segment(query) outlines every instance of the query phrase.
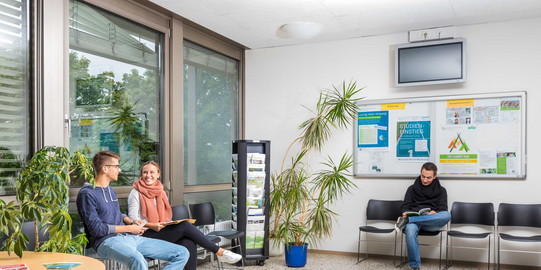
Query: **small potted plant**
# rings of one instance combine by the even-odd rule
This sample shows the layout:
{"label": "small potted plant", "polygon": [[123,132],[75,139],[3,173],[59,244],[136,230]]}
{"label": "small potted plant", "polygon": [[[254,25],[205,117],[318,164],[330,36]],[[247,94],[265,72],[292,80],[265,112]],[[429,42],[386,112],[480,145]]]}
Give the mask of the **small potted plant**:
{"label": "small potted plant", "polygon": [[[60,147],[47,146],[38,151],[26,164],[20,174],[19,179],[16,183],[16,200],[6,203],[0,199],[0,236],[7,236],[2,248],[9,252],[14,251],[19,257],[23,255],[22,251],[27,250],[26,245],[29,241],[29,237],[21,231],[24,221],[34,221],[35,251],[46,251],[82,254],[82,246],[88,242],[83,233],[72,238],[71,230],[72,220],[68,212],[70,173],[86,179],[94,185],[93,171],[90,163],[84,155],[77,151],[72,156],[66,148]],[[49,239],[45,241],[40,241],[38,232],[45,231],[49,234]]]}
{"label": "small potted plant", "polygon": [[[329,157],[323,164],[323,169],[316,171],[311,170],[309,159],[310,155],[313,150],[320,152],[324,145],[329,140],[333,128],[344,129],[350,126],[357,113],[356,101],[361,99],[354,96],[363,88],[357,89],[355,81],[347,84],[344,81],[340,90],[335,87],[331,90],[321,91],[316,107],[315,115],[301,124],[299,128],[302,132],[301,136],[295,139],[285,154],[280,172],[272,176],[270,203],[272,226],[269,234],[272,240],[277,239],[285,244],[286,262],[289,267],[303,267],[306,263],[307,244],[316,245],[318,241],[331,236],[333,219],[338,215],[330,209],[331,205],[345,193],[356,186],[350,179],[352,175],[349,171],[353,164],[351,154],[344,153],[338,164]],[[290,150],[295,144],[300,144],[300,152],[291,158],[291,165],[286,168],[285,164]]]}

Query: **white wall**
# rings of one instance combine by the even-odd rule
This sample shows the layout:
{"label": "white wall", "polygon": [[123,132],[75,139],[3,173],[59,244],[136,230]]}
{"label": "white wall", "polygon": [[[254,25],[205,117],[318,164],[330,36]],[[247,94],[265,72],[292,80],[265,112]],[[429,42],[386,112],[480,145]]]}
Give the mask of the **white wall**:
{"label": "white wall", "polygon": [[[297,127],[309,114],[301,104],[313,109],[320,90],[353,79],[361,86],[367,86],[360,94],[369,99],[519,91],[527,91],[527,146],[528,160],[527,176],[526,180],[443,180],[442,184],[447,188],[449,205],[454,201],[492,202],[497,206],[500,202],[521,203],[541,203],[541,172],[534,168],[541,163],[541,157],[535,154],[541,147],[536,135],[541,131],[537,122],[541,117],[541,106],[537,105],[541,98],[540,80],[541,76],[541,18],[457,27],[458,36],[467,38],[467,66],[468,82],[463,84],[416,87],[394,88],[392,83],[393,69],[393,57],[391,46],[395,44],[407,43],[407,33],[371,37],[308,45],[252,50],[246,52],[246,139],[271,139],[271,172],[278,171],[287,146],[299,135]],[[402,199],[407,186],[411,185],[413,180],[395,179],[354,179],[357,188],[333,208],[341,215],[334,227],[333,238],[319,244],[318,249],[346,252],[356,252],[358,227],[364,223],[366,204],[369,198],[388,199]],[[337,159],[344,151],[352,152],[353,136],[351,128],[347,132],[336,133],[322,153]],[[501,263],[541,265],[540,256],[532,255],[521,257],[504,255]],[[486,261],[484,253],[474,252],[455,259],[463,260]],[[437,253],[425,250],[421,256],[437,257]]]}
{"label": "white wall", "polygon": [[64,98],[65,74],[69,74],[64,70],[69,68],[69,63],[64,56],[67,45],[68,39],[66,35],[67,27],[64,27],[67,20],[68,15],[64,13],[69,12],[64,7],[64,0],[52,0],[43,5],[43,53],[43,86],[44,90],[43,97],[43,124],[44,128],[43,133],[43,146],[65,146],[64,106],[59,105],[67,103]]}

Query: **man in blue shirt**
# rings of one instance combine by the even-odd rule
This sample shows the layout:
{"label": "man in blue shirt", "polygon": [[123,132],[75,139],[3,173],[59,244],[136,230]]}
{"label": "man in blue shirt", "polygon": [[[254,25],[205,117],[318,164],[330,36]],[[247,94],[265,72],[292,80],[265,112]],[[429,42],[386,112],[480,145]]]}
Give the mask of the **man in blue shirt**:
{"label": "man in blue shirt", "polygon": [[100,257],[114,260],[128,266],[130,270],[147,270],[148,266],[145,257],[167,261],[169,262],[163,270],[183,269],[189,257],[189,252],[182,246],[160,240],[142,237],[145,228],[136,223],[120,211],[118,200],[114,191],[109,185],[111,181],[117,181],[121,170],[119,166],[120,155],[109,151],[100,151],[93,158],[92,164],[96,175],[96,188],[86,184],[79,192],[77,198],[77,206],[79,214],[83,218],[85,232],[91,245],[97,252]]}

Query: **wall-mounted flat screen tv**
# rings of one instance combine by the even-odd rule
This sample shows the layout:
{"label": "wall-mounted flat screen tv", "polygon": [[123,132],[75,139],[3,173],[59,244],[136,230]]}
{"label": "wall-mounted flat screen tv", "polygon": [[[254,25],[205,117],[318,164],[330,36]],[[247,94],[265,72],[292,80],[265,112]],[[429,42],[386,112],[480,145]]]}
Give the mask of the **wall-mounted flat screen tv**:
{"label": "wall-mounted flat screen tv", "polygon": [[466,82],[466,43],[465,39],[450,39],[416,43],[403,44],[395,46],[395,86],[412,86],[436,84],[461,83]]}

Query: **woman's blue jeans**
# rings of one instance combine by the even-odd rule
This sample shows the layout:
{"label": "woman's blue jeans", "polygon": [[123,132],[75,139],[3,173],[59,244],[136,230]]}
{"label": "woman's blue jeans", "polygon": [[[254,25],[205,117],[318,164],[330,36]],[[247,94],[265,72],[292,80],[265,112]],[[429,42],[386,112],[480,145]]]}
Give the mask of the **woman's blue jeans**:
{"label": "woman's blue jeans", "polygon": [[409,217],[409,221],[406,225],[405,229],[407,250],[408,250],[408,261],[411,268],[419,268],[421,264],[420,253],[418,238],[418,234],[420,230],[429,231],[437,231],[448,223],[451,218],[451,214],[447,211],[443,211],[435,214],[429,215],[417,216]]}
{"label": "woman's blue jeans", "polygon": [[155,259],[163,260],[168,262],[164,270],[183,269],[189,258],[189,251],[184,247],[179,245],[156,239],[148,238],[130,234],[121,234],[109,238],[99,245],[97,252],[99,256],[103,258],[112,259],[125,265],[131,270],[148,270],[148,266],[145,257]]}

